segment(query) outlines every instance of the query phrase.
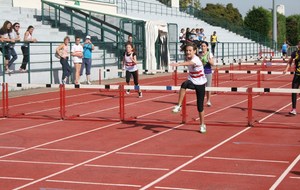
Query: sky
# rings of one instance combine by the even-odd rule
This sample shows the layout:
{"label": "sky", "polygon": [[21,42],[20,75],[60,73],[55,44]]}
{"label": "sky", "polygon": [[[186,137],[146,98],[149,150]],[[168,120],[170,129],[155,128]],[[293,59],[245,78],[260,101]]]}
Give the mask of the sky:
{"label": "sky", "polygon": [[[221,4],[226,5],[229,3],[232,3],[234,7],[238,8],[243,17],[244,17],[249,10],[252,9],[253,6],[257,6],[255,7],[261,6],[265,8],[266,9],[271,9],[273,5],[273,0],[200,0],[201,6],[204,7],[206,6],[206,3],[211,3],[215,4],[217,3]],[[281,4],[285,6],[285,12],[286,16],[289,16],[295,14],[300,14],[300,0],[275,0],[276,4],[279,5]]]}

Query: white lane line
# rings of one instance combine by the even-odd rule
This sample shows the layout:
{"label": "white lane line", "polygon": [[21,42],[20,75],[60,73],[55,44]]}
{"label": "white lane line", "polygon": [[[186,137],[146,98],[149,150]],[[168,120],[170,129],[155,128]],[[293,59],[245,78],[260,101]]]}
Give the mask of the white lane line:
{"label": "white lane line", "polygon": [[64,149],[59,149],[43,148],[37,148],[33,150],[44,151],[52,151],[65,152],[69,152],[84,153],[97,153],[102,154],[106,152],[107,151],[98,151],[84,150],[80,150]]}
{"label": "white lane line", "polygon": [[142,142],[146,141],[155,137],[160,136],[166,133],[178,128],[182,126],[184,126],[184,124],[180,124],[182,125],[178,125],[172,128],[154,135],[150,136],[134,142],[130,144],[124,146],[111,151],[99,156],[93,158],[77,164],[55,173],[49,175],[35,180],[29,183],[23,185],[19,187],[15,188],[15,190],[21,189],[37,183],[41,181],[42,181],[46,180],[50,178],[66,172],[71,170],[89,163],[98,159],[112,154],[119,151],[138,144]]}
{"label": "white lane line", "polygon": [[300,158],[300,153],[296,158],[289,166],[281,175],[271,187],[269,190],[275,190],[284,179],[288,174],[293,167],[299,162]]}
{"label": "white lane line", "polygon": [[288,163],[290,162],[288,161],[284,161],[272,160],[268,160],[254,159],[250,159],[238,158],[234,158],[218,157],[211,157],[207,156],[203,158],[208,159],[223,160],[239,161],[242,161],[257,162],[275,163],[289,164]]}
{"label": "white lane line", "polygon": [[108,186],[125,187],[133,187],[137,188],[141,187],[141,185],[125,184],[120,184],[106,183],[102,183],[90,182],[74,181],[58,180],[46,180],[47,182],[60,183],[78,184],[87,185],[91,185]]}
{"label": "white lane line", "polygon": [[[48,102],[54,100],[58,100],[61,98],[54,98],[50,99],[47,99],[43,100],[33,101],[25,103],[8,106],[11,108],[12,107],[16,107],[26,105],[32,105],[34,103],[43,103]],[[67,96],[67,98],[81,96],[90,94],[94,94],[90,92],[89,93],[85,93],[72,95]],[[31,95],[27,96],[24,97],[26,97],[33,96]],[[20,97],[22,97],[21,95]]]}
{"label": "white lane line", "polygon": [[233,142],[233,144],[242,145],[251,145],[266,146],[273,146],[277,147],[275,146],[282,147],[300,147],[300,145],[298,144],[271,144],[263,143],[247,142]]}
{"label": "white lane line", "polygon": [[300,177],[289,177],[292,179],[296,179],[300,180]]}
{"label": "white lane line", "polygon": [[[290,106],[292,103],[290,103],[280,108],[271,114],[270,114],[267,116],[258,121],[258,123],[260,123],[267,119],[271,117],[277,113]],[[300,100],[300,98],[298,98],[297,101]]]}
{"label": "white lane line", "polygon": [[94,129],[83,132],[73,135],[58,139],[57,139],[53,141],[48,142],[41,144],[28,148],[24,149],[11,153],[1,156],[0,155],[0,159],[13,155],[27,151],[42,147],[43,146],[44,146],[58,142],[69,139],[80,136],[93,132],[107,128],[108,128],[115,125],[121,124],[123,122],[117,122],[115,123],[114,123],[104,126]]}
{"label": "white lane line", "polygon": [[46,162],[36,161],[32,161],[16,160],[0,160],[0,162],[6,162],[15,163],[19,163],[34,164],[38,164],[53,165],[63,165],[70,166],[75,164],[72,163],[67,163],[51,162]]}
{"label": "white lane line", "polygon": [[[97,153],[101,154],[107,152],[105,151],[100,151],[86,150],[82,150],[66,149],[61,149],[45,148],[37,148],[33,150],[42,151],[52,151],[65,152],[69,152],[84,153]],[[15,149],[19,150],[26,149],[25,147],[12,147],[4,146],[0,146],[0,149]]]}
{"label": "white lane line", "polygon": [[171,169],[163,168],[156,168],[140,167],[136,167],[124,166],[108,165],[100,165],[90,164],[86,164],[83,166],[92,167],[106,168],[110,168],[125,169],[141,170],[146,170],[161,171],[168,171]]}
{"label": "white lane line", "polygon": [[236,137],[251,129],[251,127],[248,127],[239,132],[226,139],[220,143],[214,146],[206,151],[202,153],[190,160],[181,165],[174,169],[162,176],[150,183],[141,188],[140,190],[144,190],[149,188],[163,180],[188,165],[200,158],[226,143]]}
{"label": "white lane line", "polygon": [[208,171],[198,170],[180,170],[184,172],[197,173],[213,174],[226,175],[231,175],[244,176],[259,177],[275,178],[276,177],[275,175],[271,175],[257,174],[241,173],[224,172],[222,172]]}
{"label": "white lane line", "polygon": [[28,181],[32,181],[35,179],[29,178],[25,178],[11,177],[6,177],[0,176],[0,179],[9,180],[21,180]]}
{"label": "white lane line", "polygon": [[22,131],[35,128],[42,126],[48,125],[60,122],[63,120],[55,120],[57,121],[53,121],[40,124],[27,127],[19,129],[6,132],[2,133],[0,133],[0,136],[9,134]]}
{"label": "white lane line", "polygon": [[145,156],[150,156],[165,157],[169,157],[184,158],[191,158],[194,156],[182,155],[177,155],[161,154],[157,154],[145,153],[141,153],[125,152],[116,152],[116,154],[121,154],[130,155]]}
{"label": "white lane line", "polygon": [[[175,94],[167,94],[169,95],[165,95],[157,97],[156,97],[149,99],[141,100],[143,101],[134,102],[126,104],[124,105],[127,106],[134,105],[145,102],[153,100],[162,98],[174,95]],[[114,106],[116,107],[113,107],[106,109],[96,111],[87,113],[88,114],[83,114],[79,116],[84,116],[96,113],[98,113],[110,110],[119,108],[119,106]]]}
{"label": "white lane line", "polygon": [[25,147],[12,147],[4,146],[0,146],[0,149],[25,149]]}
{"label": "white lane line", "polygon": [[167,187],[166,187],[157,186],[153,188],[158,189],[172,190],[198,190],[196,189],[182,188]]}

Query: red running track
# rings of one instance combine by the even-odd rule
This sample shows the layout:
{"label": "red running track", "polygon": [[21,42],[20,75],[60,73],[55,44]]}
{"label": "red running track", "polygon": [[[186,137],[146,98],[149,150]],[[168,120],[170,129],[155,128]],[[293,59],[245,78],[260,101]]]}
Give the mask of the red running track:
{"label": "red running track", "polygon": [[[278,95],[258,94],[253,97],[253,113],[256,123],[254,127],[246,127],[247,96],[227,93],[212,95],[213,107],[205,107],[208,131],[205,135],[198,132],[198,125],[192,124],[171,124],[167,121],[180,121],[180,115],[170,113],[178,98],[178,93],[149,93],[145,90],[143,98],[137,98],[137,94],[133,92],[125,97],[126,117],[136,117],[141,120],[134,122],[129,122],[69,120],[52,120],[58,113],[59,106],[57,92],[10,98],[10,112],[36,116],[41,116],[38,120],[24,117],[16,118],[0,118],[0,189],[37,189],[41,190],[54,189],[187,189],[298,189],[300,183],[299,142],[300,128],[298,124],[299,116],[291,117],[287,115],[290,107],[290,95]],[[67,114],[78,114],[92,118],[114,118],[118,113],[118,94],[114,92],[103,92],[79,89],[67,91]],[[191,93],[187,97],[189,119],[197,120],[195,95]],[[237,87],[255,86],[255,82],[235,81],[229,81],[223,80],[220,85]],[[165,78],[141,80],[141,84],[166,85],[172,83],[172,79]],[[279,87],[289,88],[290,82],[268,82],[267,87]],[[143,119],[164,121],[166,124],[150,123],[144,123]]]}

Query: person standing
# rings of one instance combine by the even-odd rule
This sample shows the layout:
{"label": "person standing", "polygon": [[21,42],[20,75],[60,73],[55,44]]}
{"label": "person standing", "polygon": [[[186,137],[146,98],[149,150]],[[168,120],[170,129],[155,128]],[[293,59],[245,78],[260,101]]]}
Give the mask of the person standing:
{"label": "person standing", "polygon": [[61,45],[56,48],[56,54],[59,55],[60,59],[60,64],[61,62],[63,72],[62,75],[62,84],[66,84],[70,75],[71,75],[71,68],[68,62],[69,58],[69,45],[70,39],[67,35],[64,39],[64,41]]}
{"label": "person standing", "polygon": [[285,59],[287,58],[287,54],[288,48],[289,47],[287,43],[286,42],[285,40],[282,46],[282,50],[281,48],[282,52],[282,58]]}
{"label": "person standing", "polygon": [[9,63],[11,55],[10,54],[10,50],[12,46],[12,42],[13,43],[16,41],[11,37],[12,29],[12,23],[9,21],[5,21],[1,29],[0,30],[0,37],[1,37],[3,42],[5,42],[4,45],[5,46],[1,48],[1,52],[2,52],[5,59],[5,73],[9,74],[13,72],[13,71],[9,69]]}
{"label": "person standing", "polygon": [[200,28],[199,39],[200,43],[203,43],[201,42],[206,41],[206,37],[204,33],[204,29],[202,28]]}
{"label": "person standing", "polygon": [[[297,46],[297,50],[293,52],[292,53],[290,59],[289,59],[286,67],[284,71],[283,70],[284,75],[289,69],[293,62],[294,60],[295,67],[295,71],[294,76],[292,82],[292,88],[294,89],[298,89],[300,85],[300,41],[299,39]],[[292,110],[288,113],[295,116],[297,114],[296,110],[297,98],[297,93],[292,93]]]}
{"label": "person standing", "polygon": [[85,41],[83,45],[83,55],[82,64],[80,72],[80,77],[81,75],[82,77],[84,68],[86,69],[86,78],[87,84],[92,84],[90,78],[91,71],[92,57],[92,51],[94,50],[94,46],[91,40],[91,36],[87,35],[89,36],[86,36]]}
{"label": "person standing", "polygon": [[217,38],[216,31],[214,31],[210,38],[211,46],[211,51],[214,56],[215,54],[215,48],[218,41]]}
{"label": "person standing", "polygon": [[[17,22],[13,24],[12,29],[13,29],[11,33],[10,32],[10,36],[13,40],[14,39],[15,42],[19,42],[20,40],[20,32],[19,34],[20,24]],[[15,43],[11,43],[11,45],[8,51],[9,51],[9,55],[13,57],[9,60],[8,67],[9,69],[11,66],[18,57],[16,52],[15,49]]]}
{"label": "person standing", "polygon": [[27,64],[29,61],[29,43],[37,42],[37,40],[32,36],[34,29],[34,27],[30,25],[27,29],[24,35],[24,40],[23,38],[24,43],[21,47],[22,52],[23,56],[23,59],[22,64],[19,70],[21,72],[26,72],[26,68]]}
{"label": "person standing", "polygon": [[171,112],[176,113],[180,112],[182,104],[186,91],[186,89],[193,89],[196,91],[197,103],[197,108],[200,120],[200,132],[205,134],[206,130],[206,126],[204,122],[204,110],[203,105],[205,93],[205,85],[207,81],[207,80],[204,73],[204,68],[202,63],[199,57],[196,55],[197,49],[196,45],[193,43],[187,43],[185,47],[185,52],[186,60],[183,62],[169,64],[172,66],[188,66],[189,73],[188,78],[188,80],[187,80],[181,84],[181,86],[179,94],[178,103]]}
{"label": "person standing", "polygon": [[[138,80],[138,71],[137,64],[138,64],[137,60],[137,56],[135,52],[133,51],[134,49],[132,43],[127,43],[126,46],[126,50],[124,54],[123,63],[123,67],[124,67],[126,72],[125,76],[127,85],[129,85],[131,76],[132,75],[133,77],[135,87],[139,85]],[[142,97],[142,93],[140,89],[139,89],[138,93],[138,97],[140,98]],[[130,94],[130,92],[128,89],[125,93]]]}
{"label": "person standing", "polygon": [[[204,72],[207,79],[206,87],[211,87],[212,85],[212,67],[214,64],[213,54],[208,50],[208,42],[203,41],[201,45],[202,50],[199,54],[199,56],[204,66]],[[207,106],[209,106],[209,108],[212,104],[211,103],[211,92],[209,91],[206,92],[207,102]]]}
{"label": "person standing", "polygon": [[75,84],[79,84],[80,80],[80,73],[82,64],[83,52],[83,48],[81,44],[80,43],[81,38],[79,37],[75,37],[75,43],[72,47],[71,52],[72,57],[73,55],[73,61],[75,69]]}

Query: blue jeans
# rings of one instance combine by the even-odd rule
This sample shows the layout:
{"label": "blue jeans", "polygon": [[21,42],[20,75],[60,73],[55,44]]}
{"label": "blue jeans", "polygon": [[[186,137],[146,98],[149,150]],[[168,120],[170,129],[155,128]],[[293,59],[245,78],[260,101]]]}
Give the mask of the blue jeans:
{"label": "blue jeans", "polygon": [[66,59],[62,58],[60,60],[60,64],[61,62],[63,72],[62,75],[62,80],[66,79],[65,78],[70,76],[71,74],[71,68],[68,62],[68,56]]}
{"label": "blue jeans", "polygon": [[18,57],[16,52],[14,48],[8,48],[8,53],[9,57],[13,56],[12,57],[9,61],[8,66],[9,69],[10,67],[14,62],[16,60],[17,60]]}
{"label": "blue jeans", "polygon": [[80,72],[80,76],[84,74],[83,73],[84,67],[86,70],[86,75],[90,75],[91,68],[91,64],[92,60],[91,58],[83,58],[82,60],[82,64]]}

